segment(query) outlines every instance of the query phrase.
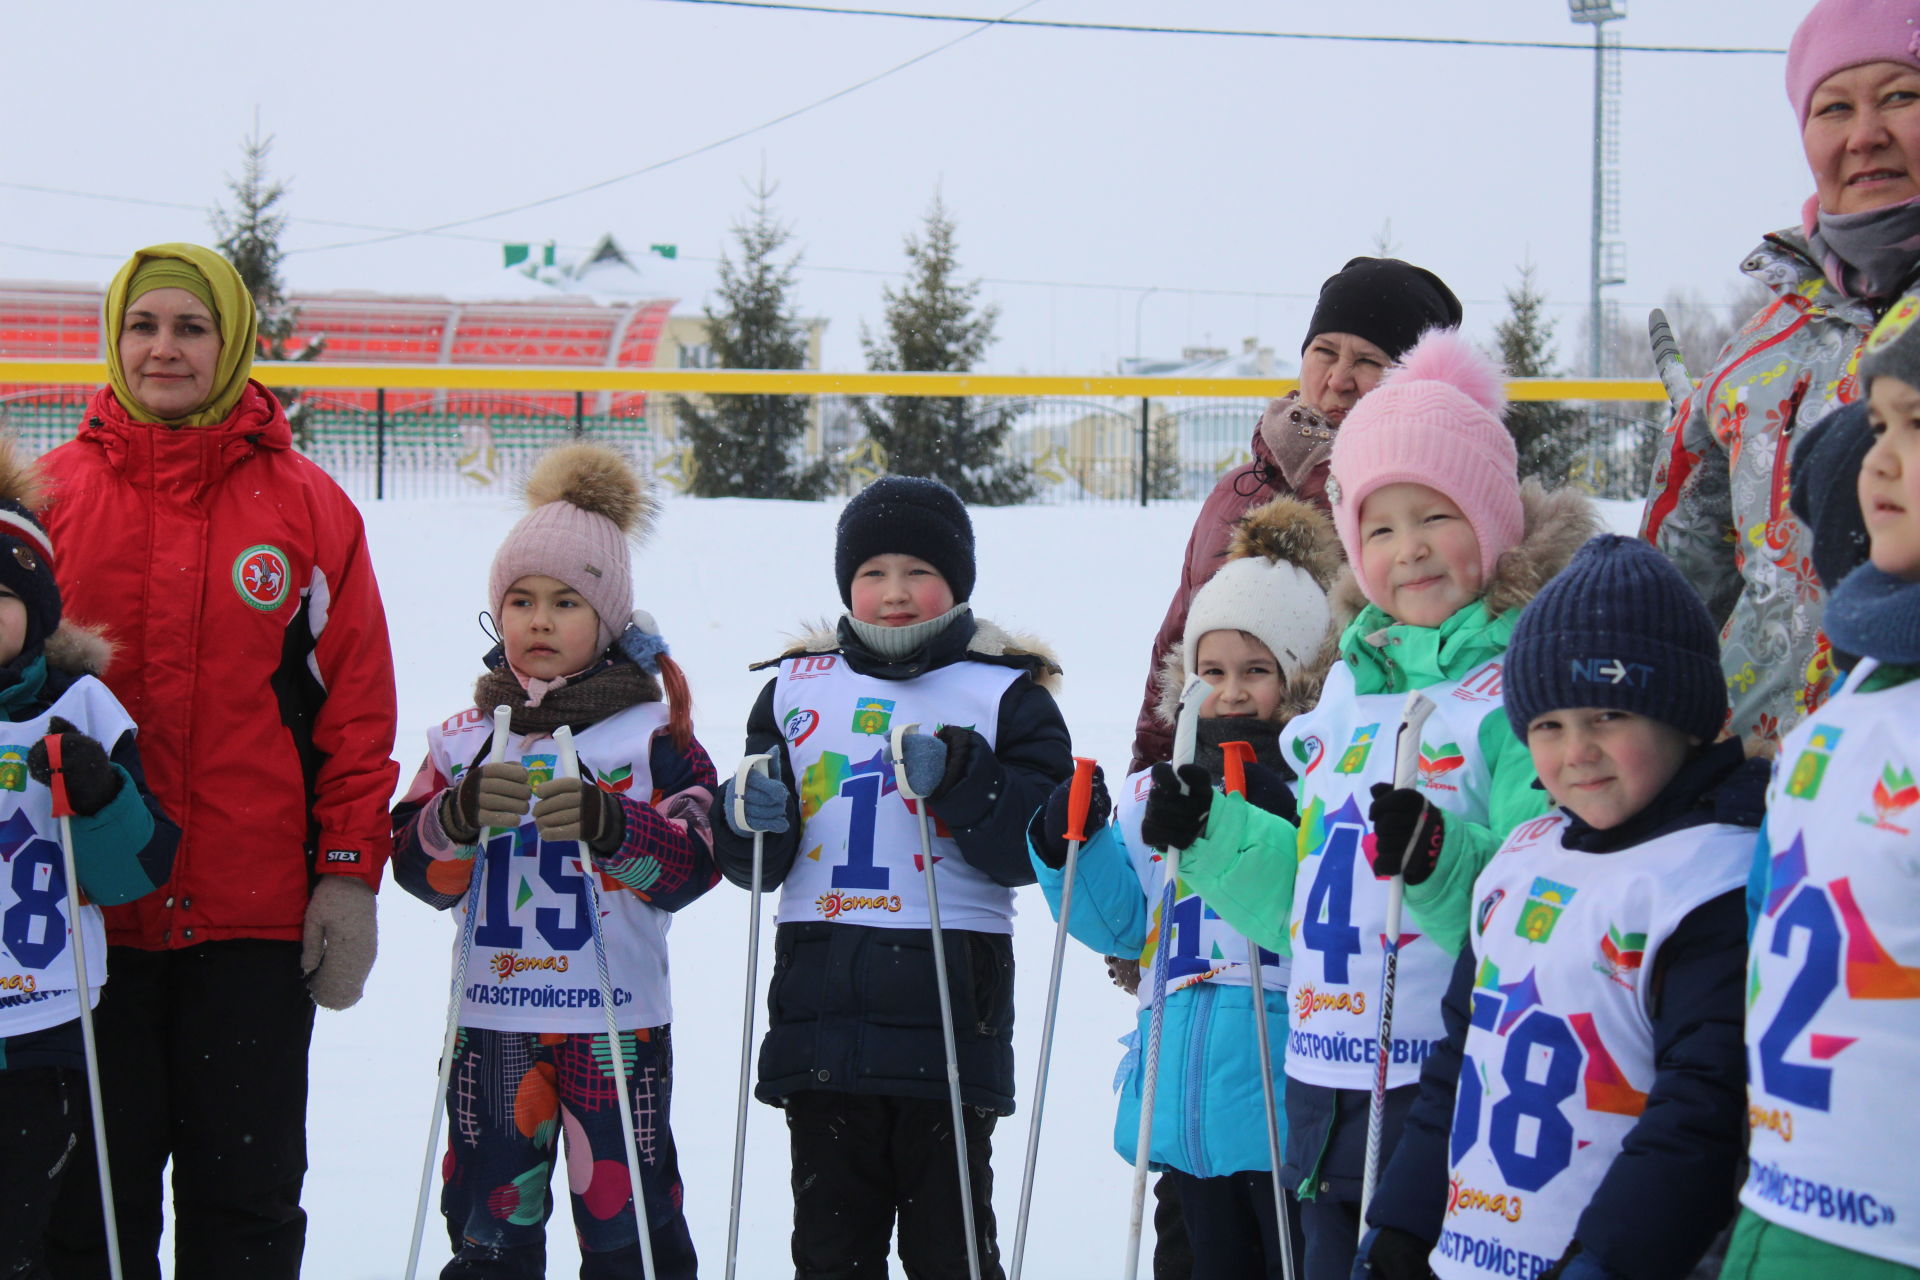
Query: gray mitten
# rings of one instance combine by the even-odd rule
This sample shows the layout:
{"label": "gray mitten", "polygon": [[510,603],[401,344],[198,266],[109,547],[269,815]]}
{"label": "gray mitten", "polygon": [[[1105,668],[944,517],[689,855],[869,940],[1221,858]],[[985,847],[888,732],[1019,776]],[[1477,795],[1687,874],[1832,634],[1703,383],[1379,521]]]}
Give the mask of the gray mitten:
{"label": "gray mitten", "polygon": [[721,807],[729,826],[742,838],[751,838],[756,832],[783,833],[788,829],[787,804],[789,792],[784,784],[758,772],[749,772],[744,790],[745,830],[735,821],[734,802],[737,793],[734,779],[729,778],[722,788]]}
{"label": "gray mitten", "polygon": [[[946,773],[948,746],[946,742],[934,734],[916,732],[907,734],[901,740],[901,750],[904,760],[907,784],[917,797],[931,797],[938,791]],[[894,763],[890,743],[887,757],[889,765]]]}
{"label": "gray mitten", "polygon": [[463,845],[476,843],[484,831],[494,828],[515,829],[526,816],[533,797],[526,768],[518,762],[489,763],[467,771],[456,785],[444,793],[440,816],[442,825],[448,836]]}
{"label": "gray mitten", "polygon": [[341,1011],[359,1002],[377,952],[376,900],[373,890],[362,879],[338,874],[323,875],[313,891],[304,917],[301,962],[312,998],[321,1007]]}

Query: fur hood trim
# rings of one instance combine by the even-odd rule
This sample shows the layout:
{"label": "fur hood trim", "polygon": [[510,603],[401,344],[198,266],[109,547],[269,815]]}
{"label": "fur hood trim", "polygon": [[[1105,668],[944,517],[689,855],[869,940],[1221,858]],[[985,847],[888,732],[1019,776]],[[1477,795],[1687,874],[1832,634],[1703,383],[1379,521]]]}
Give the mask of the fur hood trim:
{"label": "fur hood trim", "polygon": [[[973,615],[975,630],[967,646],[967,652],[995,658],[1028,659],[1027,666],[1036,682],[1053,694],[1059,694],[1062,671],[1054,650],[1036,634],[1010,631],[987,619]],[[776,665],[787,658],[838,651],[841,647],[835,618],[806,622],[788,637],[792,642],[775,660],[754,664],[750,669],[757,670]]]}
{"label": "fur hood trim", "polygon": [[[1604,531],[1599,515],[1587,495],[1569,486],[1549,491],[1531,477],[1522,483],[1520,493],[1524,529],[1520,543],[1499,557],[1482,600],[1491,618],[1526,605],[1590,538]],[[1330,595],[1338,629],[1343,630],[1368,605],[1350,566]]]}
{"label": "fur hood trim", "polygon": [[97,678],[104,677],[115,651],[115,646],[102,629],[81,624],[69,619],[64,619],[45,642],[44,651],[49,666],[74,675],[91,675]]}
{"label": "fur hood trim", "polygon": [[[1270,723],[1283,726],[1318,703],[1327,673],[1339,656],[1338,642],[1340,628],[1331,628],[1319,652],[1283,694]],[[1153,713],[1161,723],[1169,727],[1175,725],[1184,688],[1185,656],[1184,641],[1175,641],[1163,655],[1155,677],[1156,700]]]}

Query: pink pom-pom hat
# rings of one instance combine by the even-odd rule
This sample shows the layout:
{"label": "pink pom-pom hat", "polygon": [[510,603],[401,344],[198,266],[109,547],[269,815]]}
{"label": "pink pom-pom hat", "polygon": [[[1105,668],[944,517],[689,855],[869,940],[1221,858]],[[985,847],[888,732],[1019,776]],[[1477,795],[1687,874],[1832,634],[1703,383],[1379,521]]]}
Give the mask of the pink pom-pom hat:
{"label": "pink pom-pom hat", "polygon": [[1386,486],[1404,482],[1422,484],[1443,494],[1459,507],[1478,540],[1483,581],[1488,580],[1499,557],[1520,542],[1524,523],[1519,491],[1516,447],[1501,418],[1506,400],[1501,367],[1453,329],[1434,329],[1425,334],[1375,390],[1361,399],[1339,430],[1332,451],[1330,493],[1338,536],[1363,590],[1373,599],[1360,573],[1360,511],[1368,495]]}

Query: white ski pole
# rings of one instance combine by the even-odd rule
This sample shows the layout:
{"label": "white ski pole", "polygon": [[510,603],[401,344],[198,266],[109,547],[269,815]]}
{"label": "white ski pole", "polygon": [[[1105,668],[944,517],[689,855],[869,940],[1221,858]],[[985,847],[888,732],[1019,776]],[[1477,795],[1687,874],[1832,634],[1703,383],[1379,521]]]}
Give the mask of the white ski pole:
{"label": "white ski pole", "polygon": [[[1246,941],[1252,1010],[1265,1115],[1277,1233],[1283,1280],[1296,1280],[1286,1192],[1281,1182],[1282,1151],[1277,1093],[1272,1075],[1270,1038],[1265,1005],[1264,968],[1259,944],[1250,938]],[[1245,794],[1245,762],[1254,755],[1252,746],[1244,742],[1222,743],[1224,767],[1222,791],[1228,794]]]}
{"label": "white ski pole", "polygon": [[121,1280],[124,1274],[119,1246],[94,1022],[84,943],[81,899],[70,821],[73,811],[63,772],[61,734],[51,734],[44,738],[51,775],[52,811],[57,820],[67,903],[68,929],[72,947],[89,1100],[110,1276],[112,1280]]}
{"label": "white ski pole", "polygon": [[1091,801],[1095,760],[1077,756],[1069,794],[1066,861],[1063,870],[1063,885],[1055,938],[1027,1146],[1010,1274],[1012,1280],[1020,1280],[1035,1176],[1042,1121],[1078,856],[1086,838],[1085,825]]}
{"label": "white ski pole", "polygon": [[954,1022],[939,911],[930,834],[930,817],[925,798],[911,788],[907,775],[903,744],[906,735],[919,726],[909,723],[893,730],[891,745],[896,784],[901,797],[918,801],[916,805],[930,934],[943,1036],[969,1274],[970,1280],[980,1280],[981,1270],[975,1225]]}
{"label": "white ski pole", "polygon": [[[406,1280],[416,1278],[437,1157],[441,1123],[451,1072],[467,971],[487,868],[487,846],[497,831],[481,831],[468,890],[460,948],[453,973],[427,1146],[418,1193],[416,1214],[411,1231]],[[504,763],[510,734],[511,708],[503,703],[493,711],[493,732],[487,764]]]}
{"label": "white ski pole", "polygon": [[[1385,947],[1376,1060],[1367,1133],[1360,1213],[1360,1237],[1366,1234],[1366,1213],[1378,1178],[1391,1045],[1391,1027],[1396,984],[1405,883],[1403,871],[1390,878],[1383,943]],[[1395,751],[1394,788],[1410,788],[1416,781],[1422,727],[1435,708],[1433,702],[1416,689],[1405,699]],[[1412,853],[1412,840],[1402,855],[1402,869]],[[1418,823],[1413,838],[1418,838]]]}
{"label": "white ski pole", "polygon": [[[629,1077],[622,1035],[619,1031],[601,913],[597,870],[592,862],[590,850],[582,844],[577,848],[587,893],[587,905],[590,913],[598,982],[605,1019],[610,1061],[616,1083],[616,1096],[635,1217],[637,1236],[644,1280],[655,1280],[655,1270],[633,1111],[628,1093]],[[563,725],[554,731],[561,777],[580,779],[580,770],[570,727]]]}
{"label": "white ski pole", "polygon": [[[1151,974],[1152,993],[1148,1040],[1142,1070],[1142,1095],[1131,1198],[1129,1234],[1125,1273],[1127,1280],[1137,1280],[1158,1073],[1163,1028],[1167,973],[1178,881],[1178,849],[1163,850],[1163,886],[1158,924],[1159,933]],[[1196,676],[1184,689],[1177,720],[1172,763],[1176,766],[1193,762],[1200,706],[1212,687]]]}
{"label": "white ski pole", "polygon": [[1649,335],[1656,372],[1665,387],[1672,407],[1676,409],[1695,390],[1673,332],[1663,309],[1655,307],[1649,314]]}
{"label": "white ski pole", "polygon": [[[742,1208],[746,1130],[749,1107],[752,1064],[752,1043],[757,987],[757,972],[763,876],[764,832],[754,831],[746,978],[742,1023],[739,1077],[725,1271],[727,1280],[735,1276]],[[747,781],[752,773],[768,775],[772,753],[760,753],[743,759],[734,777],[733,824],[743,830],[747,825],[745,806]]]}

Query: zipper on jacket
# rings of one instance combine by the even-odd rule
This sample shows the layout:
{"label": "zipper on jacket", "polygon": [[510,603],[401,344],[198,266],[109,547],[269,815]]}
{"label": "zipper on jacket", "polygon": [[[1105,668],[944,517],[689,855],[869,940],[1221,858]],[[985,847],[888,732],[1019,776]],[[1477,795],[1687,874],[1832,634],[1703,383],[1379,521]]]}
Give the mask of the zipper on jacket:
{"label": "zipper on jacket", "polygon": [[1199,1172],[1207,1167],[1204,1161],[1203,1109],[1206,1084],[1207,1034],[1219,988],[1209,980],[1194,987],[1195,1004],[1191,1016],[1187,1049],[1185,1103],[1182,1127],[1181,1147],[1187,1162],[1186,1169],[1195,1177],[1206,1176]]}

